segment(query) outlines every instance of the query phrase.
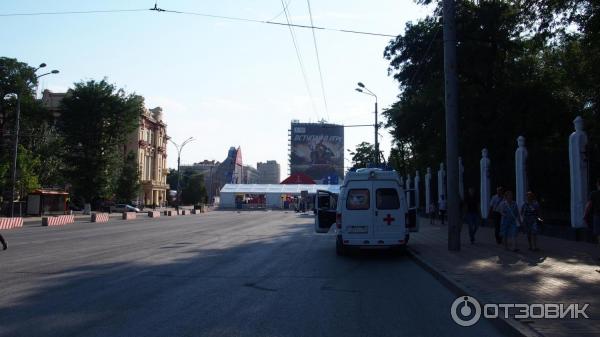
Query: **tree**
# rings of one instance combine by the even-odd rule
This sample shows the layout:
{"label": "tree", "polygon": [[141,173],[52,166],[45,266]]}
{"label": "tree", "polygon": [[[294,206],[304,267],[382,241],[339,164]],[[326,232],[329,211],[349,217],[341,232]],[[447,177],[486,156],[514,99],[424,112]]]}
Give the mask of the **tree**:
{"label": "tree", "polygon": [[[600,168],[600,126],[599,95],[600,71],[599,7],[591,5],[593,1],[555,0],[511,1],[463,1],[457,1],[456,15],[459,86],[459,148],[465,167],[465,185],[478,186],[478,164],[482,147],[488,148],[492,161],[492,183],[514,188],[514,154],[517,136],[526,136],[529,153],[528,168],[530,187],[541,196],[545,208],[568,211],[569,185],[567,139],[572,130],[572,121],[576,115],[583,115],[590,140],[591,173]],[[439,1],[432,14],[416,22],[407,24],[404,34],[391,41],[384,51],[384,57],[390,61],[389,72],[400,84],[399,100],[384,112],[396,144],[389,161],[400,169],[424,169],[428,166],[437,167],[444,159],[445,130],[442,23],[440,18],[441,6]],[[416,2],[428,4],[431,0],[420,0]],[[558,166],[549,163],[564,163]]]}
{"label": "tree", "polygon": [[131,151],[126,155],[121,172],[117,180],[117,184],[115,192],[115,197],[119,203],[129,203],[136,198],[140,190],[139,172],[138,165],[135,154]]}
{"label": "tree", "polygon": [[177,190],[177,185],[178,171],[175,169],[171,169],[173,168],[169,169],[166,179],[166,182],[169,186],[170,190]]}
{"label": "tree", "polygon": [[122,164],[122,148],[131,132],[135,130],[138,124],[139,115],[143,112],[143,98],[134,94],[126,94],[123,89],[118,89],[113,85],[108,83],[104,79],[100,81],[93,80],[75,83],[73,88],[68,91],[62,103],[62,113],[60,117],[60,127],[64,140],[66,171],[70,178],[76,195],[93,204],[97,203],[112,196]]}
{"label": "tree", "polygon": [[[374,163],[375,154],[375,150],[374,145],[367,142],[362,142],[357,145],[355,150],[351,151],[350,149],[347,150],[350,154],[353,165],[353,168],[363,168],[368,167],[369,164]],[[380,159],[382,155],[381,150],[379,155]]]}
{"label": "tree", "polygon": [[201,174],[192,174],[190,175],[186,175],[186,179],[183,179],[181,197],[183,204],[188,204],[195,205],[201,203],[206,203],[207,197],[207,192],[204,183],[204,176]]}
{"label": "tree", "polygon": [[[35,91],[38,81],[35,73],[36,69],[24,63],[12,58],[0,57],[0,160],[3,166],[0,170],[0,188],[5,196],[12,187],[12,163],[17,104],[15,100],[6,101],[2,98],[9,93],[16,93],[19,98],[20,112],[19,152],[23,151],[23,156],[19,153],[18,160],[18,171],[22,168],[23,172],[17,171],[19,179],[17,189],[24,193],[33,188],[39,187],[39,183],[53,182],[52,179],[40,179],[42,175],[51,172],[56,172],[61,165],[56,162],[52,165],[44,165],[47,158],[56,158],[51,155],[45,156],[40,149],[48,144],[51,139],[49,132],[52,116],[35,97]],[[60,152],[60,148],[54,148],[54,153]]]}

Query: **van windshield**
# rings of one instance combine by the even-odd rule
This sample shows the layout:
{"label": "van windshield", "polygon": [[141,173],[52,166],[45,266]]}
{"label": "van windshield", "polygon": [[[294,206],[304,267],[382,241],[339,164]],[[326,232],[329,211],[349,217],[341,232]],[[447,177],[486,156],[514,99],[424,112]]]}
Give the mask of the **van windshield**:
{"label": "van windshield", "polygon": [[386,209],[399,209],[399,199],[398,194],[396,189],[392,188],[380,188],[382,189],[377,189],[376,194],[376,199],[377,209],[385,210]]}

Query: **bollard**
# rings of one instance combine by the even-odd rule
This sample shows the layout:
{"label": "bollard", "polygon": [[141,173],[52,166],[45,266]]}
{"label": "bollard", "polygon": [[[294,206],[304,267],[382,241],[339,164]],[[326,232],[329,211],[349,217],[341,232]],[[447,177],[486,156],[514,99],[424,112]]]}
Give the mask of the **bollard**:
{"label": "bollard", "polygon": [[158,211],[148,211],[148,217],[153,218],[161,217],[160,216],[160,212]]}
{"label": "bollard", "polygon": [[93,213],[92,212],[90,221],[93,222],[108,222],[109,220],[109,215],[106,213]]}
{"label": "bollard", "polygon": [[138,215],[134,212],[123,212],[122,215],[122,219],[125,220],[129,220],[136,219],[136,215]]}

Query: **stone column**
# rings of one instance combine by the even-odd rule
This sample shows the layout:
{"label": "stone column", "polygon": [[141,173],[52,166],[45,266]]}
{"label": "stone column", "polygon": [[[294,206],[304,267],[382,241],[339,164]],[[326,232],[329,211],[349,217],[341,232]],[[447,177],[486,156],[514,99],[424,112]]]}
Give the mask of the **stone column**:
{"label": "stone column", "polygon": [[444,196],[444,199],[447,200],[446,195],[446,173],[444,167],[444,162],[440,163],[440,168],[437,173],[438,177],[438,200],[441,200],[442,196]]}
{"label": "stone column", "polygon": [[585,206],[588,198],[588,163],[586,147],[587,145],[587,136],[583,129],[583,119],[578,115],[573,122],[575,130],[569,137],[569,152],[570,174],[570,191],[571,197],[570,201],[571,219],[571,224],[573,228],[584,228],[586,225],[583,219],[585,210]]}
{"label": "stone column", "polygon": [[527,158],[528,154],[525,145],[525,137],[519,136],[517,139],[518,146],[515,152],[515,167],[516,183],[515,200],[520,210],[526,199],[526,195],[528,188],[527,175],[527,171],[526,167],[527,163]]}
{"label": "stone column", "polygon": [[[407,175],[407,177],[405,183],[405,188],[407,191],[411,189],[411,183],[412,183],[410,175]],[[409,208],[411,208],[412,202],[412,193],[408,192],[407,195],[407,204]]]}
{"label": "stone column", "polygon": [[415,197],[415,206],[417,209],[418,210],[420,206],[420,178],[418,169],[415,173],[414,181]]}
{"label": "stone column", "polygon": [[482,153],[482,157],[480,161],[480,207],[481,215],[483,219],[487,219],[489,210],[489,204],[491,196],[490,183],[490,160],[488,157],[488,151],[485,147],[481,152]]}

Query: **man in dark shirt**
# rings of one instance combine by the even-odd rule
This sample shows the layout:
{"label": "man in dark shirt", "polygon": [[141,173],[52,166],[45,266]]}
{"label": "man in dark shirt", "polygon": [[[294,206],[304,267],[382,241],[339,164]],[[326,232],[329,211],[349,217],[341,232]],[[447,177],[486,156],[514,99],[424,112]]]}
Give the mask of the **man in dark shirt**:
{"label": "man in dark shirt", "polygon": [[469,229],[469,233],[471,244],[474,244],[475,240],[475,234],[479,226],[480,219],[479,212],[479,200],[475,194],[474,188],[470,187],[466,196],[463,203],[463,211],[465,215],[465,221],[468,225]]}
{"label": "man in dark shirt", "polygon": [[490,217],[493,222],[495,229],[495,237],[498,244],[502,244],[502,237],[500,234],[500,225],[501,219],[500,206],[504,200],[503,197],[504,191],[503,187],[499,186],[496,188],[497,194],[492,197],[490,203],[490,207],[489,211]]}

